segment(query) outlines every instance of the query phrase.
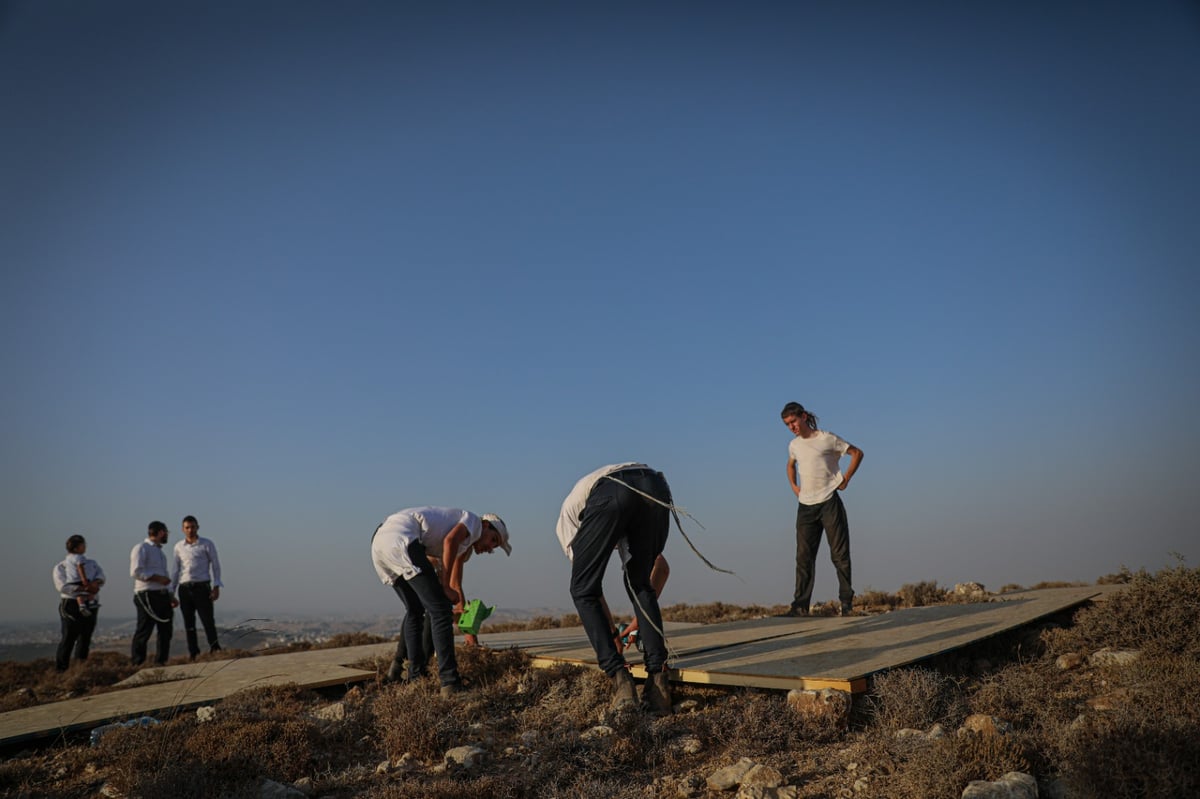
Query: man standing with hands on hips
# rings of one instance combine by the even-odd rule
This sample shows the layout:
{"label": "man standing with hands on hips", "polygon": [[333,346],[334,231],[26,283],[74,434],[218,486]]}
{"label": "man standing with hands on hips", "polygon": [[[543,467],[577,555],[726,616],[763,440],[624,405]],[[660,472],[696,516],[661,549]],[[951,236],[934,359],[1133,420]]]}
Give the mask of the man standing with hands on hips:
{"label": "man standing with hands on hips", "polygon": [[[863,451],[835,434],[818,428],[818,417],[797,402],[789,402],[782,408],[781,419],[794,436],[788,447],[787,473],[790,486],[798,501],[796,524],[796,575],[793,601],[785,616],[808,617],[814,584],[815,562],[823,531],[828,541],[831,559],[838,576],[840,616],[851,616],[854,591],[852,585],[849,531],[846,510],[838,493],[846,489],[863,460]],[[838,466],[843,455],[849,455],[850,463],[844,473]]]}
{"label": "man standing with hands on hips", "polygon": [[153,631],[157,630],[157,648],[155,662],[159,665],[165,665],[168,659],[173,628],[173,609],[179,604],[170,591],[171,581],[166,556],[162,549],[167,540],[168,532],[165,524],[160,521],[153,521],[148,526],[147,538],[132,549],[130,559],[130,574],[135,582],[134,602],[137,613],[137,623],[131,650],[132,665],[141,665],[146,659],[148,641]]}
{"label": "man standing with hands on hips", "polygon": [[193,661],[200,654],[195,618],[198,613],[205,632],[210,653],[221,650],[214,618],[214,604],[219,598],[222,585],[220,564],[215,545],[211,540],[198,535],[199,525],[196,517],[188,515],[181,521],[185,538],[174,546],[174,563],[172,573],[172,586],[177,594],[179,606],[184,624],[189,656]]}

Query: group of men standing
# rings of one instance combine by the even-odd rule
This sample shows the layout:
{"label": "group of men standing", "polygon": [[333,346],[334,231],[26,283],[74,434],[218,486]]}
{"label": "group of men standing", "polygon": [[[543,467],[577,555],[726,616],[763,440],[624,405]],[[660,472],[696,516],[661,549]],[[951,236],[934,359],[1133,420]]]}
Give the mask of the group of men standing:
{"label": "group of men standing", "polygon": [[[162,521],[152,521],[148,526],[147,537],[132,549],[130,555],[130,576],[134,582],[134,601],[137,621],[131,647],[131,663],[140,665],[146,662],[149,639],[157,632],[154,662],[164,666],[169,657],[175,607],[179,608],[183,618],[189,656],[193,660],[201,654],[195,620],[198,615],[211,653],[221,649],[214,617],[214,604],[219,598],[222,585],[220,563],[215,544],[210,539],[199,536],[199,523],[195,516],[188,515],[181,522],[185,538],[174,545],[170,563],[164,548],[170,531]],[[81,536],[72,536],[67,543],[68,557],[54,568],[54,583],[60,595],[61,638],[56,654],[56,667],[60,672],[68,669],[72,651],[77,660],[87,660],[99,605],[96,597],[105,580],[102,569],[92,561],[97,579],[88,579],[86,560],[79,562],[86,544]]]}
{"label": "group of men standing", "polygon": [[[636,688],[601,587],[613,551],[618,553],[624,574],[624,587],[633,604],[647,675],[640,702],[657,715],[672,712],[662,617],[658,597],[666,578],[665,548],[673,504],[671,489],[662,473],[639,461],[604,466],[578,479],[562,504],[555,533],[571,565],[570,594],[599,665],[612,681],[614,709],[638,706]],[[422,677],[436,652],[442,695],[448,697],[465,690],[454,655],[454,614],[464,610],[463,572],[472,555],[512,550],[508,528],[499,515],[423,505],[389,514],[373,531],[371,561],[382,583],[392,588],[406,608],[402,637],[387,681],[408,681]],[[793,435],[787,465],[789,483],[798,501],[795,591],[787,616],[808,616],[817,551],[823,531],[838,575],[841,614],[853,612],[848,520],[838,493],[846,488],[864,456],[861,449],[818,427],[817,417],[796,402],[786,404],[780,416]],[[220,649],[212,611],[221,589],[220,565],[213,541],[199,537],[196,517],[186,516],[182,524],[185,538],[174,546],[174,568],[170,570],[164,550],[169,531],[161,521],[150,522],[146,539],[132,549],[130,563],[138,621],[130,655],[135,666],[145,662],[150,635],[157,630],[156,664],[167,663],[175,606],[182,610],[190,657],[200,654],[194,618],[199,614],[211,652]],[[64,632],[56,664],[65,670],[73,644],[80,660],[86,658],[96,613],[85,611],[104,581],[92,579],[74,536],[68,542],[69,557],[54,570]],[[851,459],[844,473],[839,466],[843,455]]]}

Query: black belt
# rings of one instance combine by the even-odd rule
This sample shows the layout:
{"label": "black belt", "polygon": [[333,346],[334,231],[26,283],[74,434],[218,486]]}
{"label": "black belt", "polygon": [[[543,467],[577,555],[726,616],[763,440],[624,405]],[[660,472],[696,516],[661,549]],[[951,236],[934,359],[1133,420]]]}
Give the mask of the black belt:
{"label": "black belt", "polygon": [[211,581],[207,580],[205,581],[192,581],[181,583],[179,587],[204,586],[210,586]]}

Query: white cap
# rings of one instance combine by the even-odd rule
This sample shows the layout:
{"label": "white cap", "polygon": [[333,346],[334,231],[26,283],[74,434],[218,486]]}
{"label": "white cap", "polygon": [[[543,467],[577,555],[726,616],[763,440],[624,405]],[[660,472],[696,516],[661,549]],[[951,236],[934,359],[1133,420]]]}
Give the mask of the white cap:
{"label": "white cap", "polygon": [[499,534],[501,538],[499,546],[505,551],[506,555],[511,556],[512,549],[509,540],[509,533],[505,524],[498,515],[489,513],[482,516],[481,519],[489,523]]}

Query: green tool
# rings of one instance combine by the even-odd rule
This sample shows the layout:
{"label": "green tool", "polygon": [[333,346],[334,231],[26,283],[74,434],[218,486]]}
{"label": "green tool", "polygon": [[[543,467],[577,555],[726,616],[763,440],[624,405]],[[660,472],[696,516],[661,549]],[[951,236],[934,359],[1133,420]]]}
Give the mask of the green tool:
{"label": "green tool", "polygon": [[495,608],[486,606],[480,599],[474,599],[467,603],[458,621],[458,629],[465,634],[477,634],[484,620],[489,617]]}

